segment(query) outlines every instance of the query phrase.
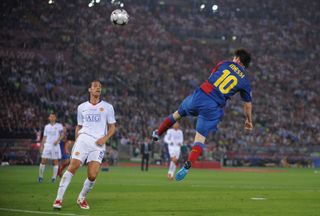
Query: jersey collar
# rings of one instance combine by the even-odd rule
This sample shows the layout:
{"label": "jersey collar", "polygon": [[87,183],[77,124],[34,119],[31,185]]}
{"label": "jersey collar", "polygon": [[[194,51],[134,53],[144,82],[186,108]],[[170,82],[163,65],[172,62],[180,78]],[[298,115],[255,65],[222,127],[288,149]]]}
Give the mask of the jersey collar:
{"label": "jersey collar", "polygon": [[91,103],[89,99],[88,103],[94,106],[99,105],[97,104],[101,103],[101,101],[103,100],[99,99],[98,103],[94,104]]}

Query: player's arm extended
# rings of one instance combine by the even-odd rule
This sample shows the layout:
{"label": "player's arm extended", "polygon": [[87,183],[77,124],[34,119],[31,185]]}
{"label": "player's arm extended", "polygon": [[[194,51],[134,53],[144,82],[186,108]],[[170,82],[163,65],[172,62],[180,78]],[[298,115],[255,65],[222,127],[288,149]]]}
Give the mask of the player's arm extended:
{"label": "player's arm extended", "polygon": [[251,130],[253,129],[252,118],[252,102],[244,102],[244,108],[243,106],[245,116],[246,118],[245,125],[245,129],[247,130]]}
{"label": "player's arm extended", "polygon": [[82,127],[82,125],[77,125],[75,131],[75,140],[76,140],[79,134],[78,134]]}
{"label": "player's arm extended", "polygon": [[97,140],[96,143],[99,145],[104,145],[114,134],[116,129],[115,124],[115,123],[111,124],[108,124],[108,130],[107,134],[103,137]]}

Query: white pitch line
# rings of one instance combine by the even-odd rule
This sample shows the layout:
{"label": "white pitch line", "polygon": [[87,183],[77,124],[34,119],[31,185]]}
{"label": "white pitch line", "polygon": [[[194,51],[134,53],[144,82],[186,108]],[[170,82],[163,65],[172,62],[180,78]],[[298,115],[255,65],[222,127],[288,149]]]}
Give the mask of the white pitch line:
{"label": "white pitch line", "polygon": [[249,199],[253,200],[266,200],[266,198],[258,197],[253,197]]}
{"label": "white pitch line", "polygon": [[81,215],[70,213],[59,213],[51,212],[35,211],[26,210],[16,209],[0,208],[0,211],[17,212],[23,213],[40,214],[56,215],[73,216],[89,216],[87,215]]}

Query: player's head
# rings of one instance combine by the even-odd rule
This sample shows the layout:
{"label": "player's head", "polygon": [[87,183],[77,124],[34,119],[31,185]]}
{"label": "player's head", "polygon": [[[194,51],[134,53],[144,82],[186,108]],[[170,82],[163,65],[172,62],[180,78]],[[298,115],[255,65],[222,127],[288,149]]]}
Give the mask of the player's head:
{"label": "player's head", "polygon": [[241,64],[246,68],[248,68],[250,64],[251,60],[251,54],[247,51],[244,49],[239,49],[235,51],[234,54],[233,62],[235,62]]}
{"label": "player's head", "polygon": [[178,130],[180,126],[178,122],[176,122],[173,126],[174,129],[177,130]]}
{"label": "player's head", "polygon": [[56,114],[52,112],[51,114],[50,112],[48,119],[51,124],[54,124],[56,121]]}
{"label": "player's head", "polygon": [[101,82],[97,80],[95,80],[91,82],[90,83],[88,87],[88,90],[90,98],[92,97],[99,98],[101,94],[102,88]]}

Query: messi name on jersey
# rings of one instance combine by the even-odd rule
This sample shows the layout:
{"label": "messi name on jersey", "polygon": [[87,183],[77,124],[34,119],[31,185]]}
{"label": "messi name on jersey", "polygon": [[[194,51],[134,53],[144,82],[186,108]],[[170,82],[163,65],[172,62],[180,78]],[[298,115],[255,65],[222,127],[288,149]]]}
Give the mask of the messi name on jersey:
{"label": "messi name on jersey", "polygon": [[86,114],[85,116],[85,120],[88,122],[99,122],[101,119],[101,115],[99,114]]}

